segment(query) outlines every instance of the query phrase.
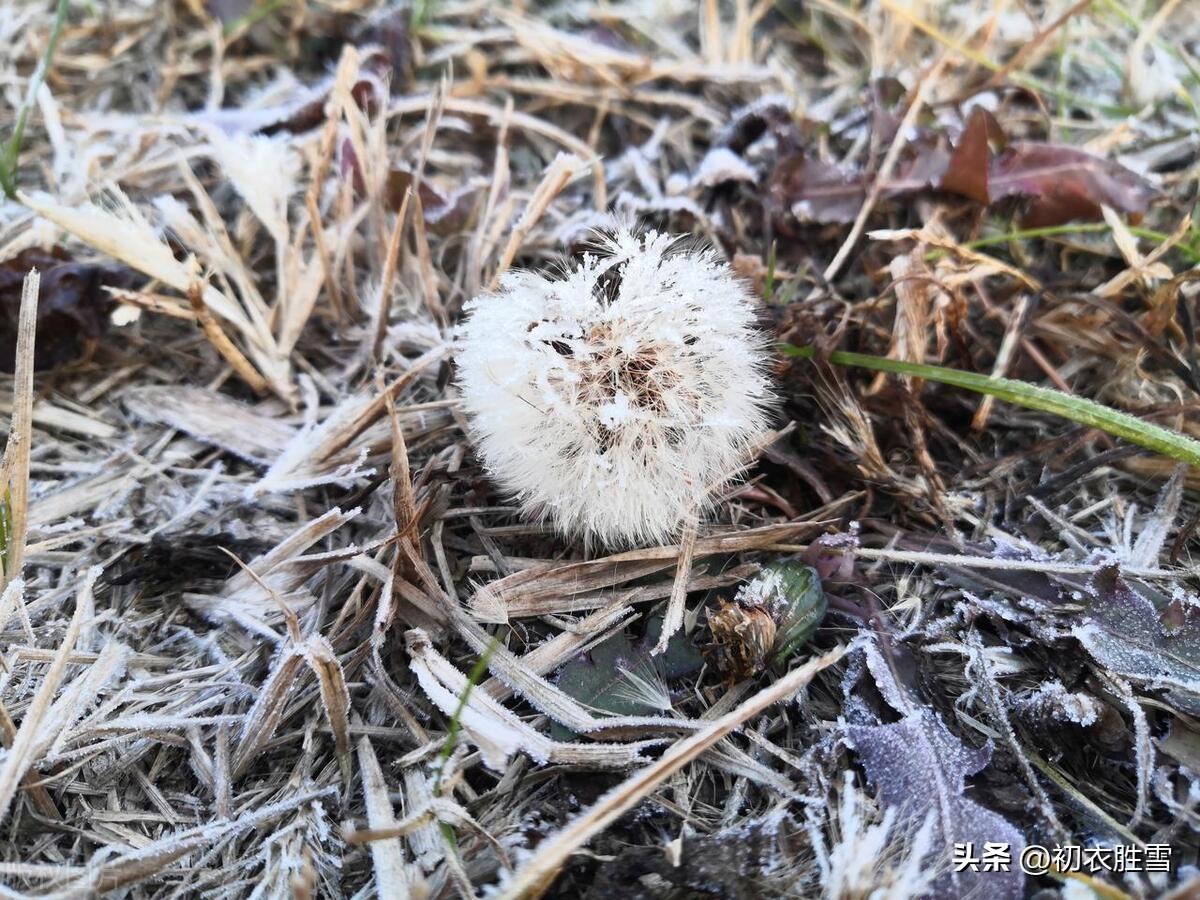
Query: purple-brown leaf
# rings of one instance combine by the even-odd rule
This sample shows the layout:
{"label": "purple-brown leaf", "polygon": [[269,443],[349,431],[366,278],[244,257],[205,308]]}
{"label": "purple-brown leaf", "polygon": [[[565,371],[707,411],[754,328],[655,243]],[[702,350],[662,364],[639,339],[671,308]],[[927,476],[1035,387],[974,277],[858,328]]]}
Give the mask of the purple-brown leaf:
{"label": "purple-brown leaf", "polygon": [[781,159],[770,177],[769,188],[771,201],[781,213],[789,214],[800,222],[832,223],[847,224],[855,219],[865,199],[866,187],[863,175],[798,153]]}
{"label": "purple-brown leaf", "polygon": [[17,324],[22,282],[32,267],[41,271],[41,289],[37,315],[34,369],[46,370],[71,361],[82,355],[87,344],[102,337],[108,325],[108,313],[113,304],[103,286],[130,287],[138,280],[130,270],[119,267],[75,262],[59,247],[50,252],[32,247],[0,265],[0,371],[12,372],[15,360]]}
{"label": "purple-brown leaf", "polygon": [[1029,204],[1022,220],[1023,226],[1032,228],[1052,226],[1075,220],[1098,220],[1102,218],[1101,204],[1123,213],[1141,216],[1157,194],[1157,190],[1145,179],[1116,162],[1098,157],[1075,147],[1030,142],[1014,144],[991,162],[988,183],[992,202],[1006,197],[1019,196],[1028,198]]}
{"label": "purple-brown leaf", "polygon": [[989,182],[989,163],[990,159],[988,117],[981,108],[976,108],[951,155],[939,185],[942,190],[963,195],[985,206],[990,203]]}

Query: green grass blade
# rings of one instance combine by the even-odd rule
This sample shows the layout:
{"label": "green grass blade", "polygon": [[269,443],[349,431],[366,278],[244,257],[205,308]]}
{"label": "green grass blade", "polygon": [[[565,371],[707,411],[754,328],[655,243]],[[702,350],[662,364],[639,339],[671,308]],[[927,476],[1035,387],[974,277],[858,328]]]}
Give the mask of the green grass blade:
{"label": "green grass blade", "polygon": [[439,756],[439,762],[434,781],[434,795],[439,793],[444,768],[456,746],[461,726],[460,719],[474,687],[482,680],[491,657],[500,644],[499,639],[493,636],[486,650],[477,660],[468,676],[466,687],[460,696],[459,701],[451,720],[443,748]]}
{"label": "green grass blade", "polygon": [[5,488],[3,496],[0,500],[0,576],[8,576],[10,572],[10,555],[9,550],[12,537],[12,523],[11,492],[10,488]]}
{"label": "green grass blade", "polygon": [[15,198],[17,166],[24,133],[30,111],[53,58],[65,21],[69,0],[59,0],[54,21],[45,54],[30,79],[27,94],[17,115],[13,133],[0,160],[0,183],[9,199]]}
{"label": "green grass blade", "polygon": [[[1200,466],[1200,442],[1178,432],[1146,422],[1134,416],[1086,399],[1021,381],[999,378],[943,367],[919,364],[845,351],[833,351],[821,357],[834,364],[910,376],[962,388],[991,396],[1027,408],[1049,413],[1105,432],[1174,459]],[[780,352],[795,358],[812,359],[816,355],[814,347],[780,344]]]}

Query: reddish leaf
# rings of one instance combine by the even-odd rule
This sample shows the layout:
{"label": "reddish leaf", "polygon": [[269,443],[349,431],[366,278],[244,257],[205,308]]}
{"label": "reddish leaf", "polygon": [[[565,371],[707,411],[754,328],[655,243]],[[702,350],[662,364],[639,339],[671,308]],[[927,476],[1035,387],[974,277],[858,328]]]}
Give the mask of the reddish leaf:
{"label": "reddish leaf", "polygon": [[1116,162],[1098,157],[1073,147],[1040,143],[1016,143],[993,160],[989,175],[989,185],[992,202],[1012,195],[1029,198],[1029,205],[1022,221],[1024,227],[1048,227],[1076,220],[1097,220],[1102,218],[1101,205],[1106,205],[1122,213],[1139,215],[1145,212],[1158,191],[1145,179]]}
{"label": "reddish leaf", "polygon": [[[1075,220],[1100,220],[1102,204],[1132,217],[1144,213],[1158,192],[1148,181],[1123,166],[1074,147],[1036,142],[1014,143],[993,156],[992,147],[1004,147],[1006,138],[1000,125],[990,113],[977,107],[972,113],[956,145],[948,152],[944,137],[929,131],[908,145],[906,155],[882,191],[885,198],[901,198],[933,189],[961,195],[987,207],[1009,197],[1023,197],[1027,203],[1022,225],[1028,227],[1052,226]],[[767,203],[771,214],[784,226],[790,223],[847,224],[854,221],[864,201],[872,175],[810,157],[800,150],[789,150],[780,156],[767,182]],[[764,134],[768,123],[749,118],[741,124],[757,126],[744,137]]]}
{"label": "reddish leaf", "polygon": [[355,195],[359,197],[365,196],[367,191],[363,170],[359,162],[357,153],[350,138],[346,137],[342,140],[339,146],[338,159],[339,172],[343,178],[350,177]]}
{"label": "reddish leaf", "polygon": [[103,336],[108,324],[107,315],[112,303],[103,286],[132,287],[137,277],[129,270],[118,267],[74,262],[65,252],[58,248],[51,252],[32,247],[0,265],[0,370],[12,373],[15,360],[17,328],[22,282],[31,267],[41,271],[41,285],[36,327],[35,368],[41,370],[52,368],[80,357],[87,343]]}
{"label": "reddish leaf", "polygon": [[[413,181],[414,172],[405,165],[393,166],[389,172],[386,185],[385,206],[394,211],[399,210],[406,192]],[[443,208],[449,204],[449,199],[425,178],[419,184],[419,196],[423,207],[427,212]]]}
{"label": "reddish leaf", "polygon": [[945,171],[940,180],[939,187],[943,190],[963,195],[983,205],[990,203],[988,170],[990,160],[988,118],[982,109],[976,107],[951,155]]}
{"label": "reddish leaf", "polygon": [[[269,121],[260,123],[251,121],[249,127],[240,124],[236,118],[222,117],[229,121],[226,131],[247,131],[270,135],[279,133],[302,134],[322,126],[326,120],[326,110],[330,94],[325,90],[314,94],[305,102],[293,107],[274,111],[277,115]],[[372,52],[364,59],[360,76],[351,87],[350,94],[357,107],[369,115],[376,115],[382,107],[386,92],[379,78],[371,71],[378,66],[371,64],[373,60],[383,59],[380,52]],[[249,114],[254,119],[254,111]]]}

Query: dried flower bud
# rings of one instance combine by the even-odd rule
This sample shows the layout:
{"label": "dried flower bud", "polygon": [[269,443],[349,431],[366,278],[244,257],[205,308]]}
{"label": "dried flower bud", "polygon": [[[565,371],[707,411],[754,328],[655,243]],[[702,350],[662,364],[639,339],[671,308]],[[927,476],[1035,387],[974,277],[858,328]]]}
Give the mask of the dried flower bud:
{"label": "dried flower bud", "polygon": [[505,275],[498,291],[470,302],[458,362],[460,387],[481,458],[493,477],[533,515],[549,519],[564,533],[585,535],[608,544],[671,538],[685,518],[708,507],[712,490],[734,477],[746,463],[751,443],[766,427],[768,399],[767,354],[746,289],[713,250],[689,250],[669,235],[625,229],[597,237],[597,252],[585,254],[579,264],[557,280],[526,271]]}
{"label": "dried flower bud", "polygon": [[706,651],[713,664],[733,682],[755,676],[765,668],[776,637],[776,624],[771,612],[762,606],[747,606],[736,600],[732,602],[723,602],[715,609],[708,612],[707,618],[713,641]]}

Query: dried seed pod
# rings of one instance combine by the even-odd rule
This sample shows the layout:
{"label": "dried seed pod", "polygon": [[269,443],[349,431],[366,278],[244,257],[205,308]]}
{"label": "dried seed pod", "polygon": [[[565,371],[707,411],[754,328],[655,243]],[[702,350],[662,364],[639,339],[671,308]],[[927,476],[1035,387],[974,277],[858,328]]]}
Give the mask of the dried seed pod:
{"label": "dried seed pod", "polygon": [[762,606],[746,606],[736,600],[729,602],[722,602],[717,609],[709,611],[707,619],[714,642],[706,649],[710,659],[716,667],[734,682],[755,676],[765,668],[775,642],[776,624],[770,612]]}
{"label": "dried seed pod", "polygon": [[714,250],[692,250],[670,235],[621,229],[596,236],[596,250],[557,280],[532,272],[511,272],[501,280],[499,292],[473,299],[461,331],[463,346],[457,362],[464,406],[480,456],[493,478],[533,516],[548,519],[563,533],[585,535],[608,545],[667,540],[677,534],[684,520],[711,505],[713,488],[729,481],[748,461],[750,448],[766,428],[770,401],[767,348],[748,291]]}
{"label": "dried seed pod", "polygon": [[708,612],[708,624],[714,641],[705,649],[710,662],[733,681],[756,675],[770,664],[783,662],[808,641],[825,616],[826,604],[820,577],[814,567],[782,560],[767,567],[759,575],[742,586],[733,601],[721,601],[717,608]]}

